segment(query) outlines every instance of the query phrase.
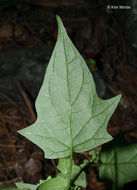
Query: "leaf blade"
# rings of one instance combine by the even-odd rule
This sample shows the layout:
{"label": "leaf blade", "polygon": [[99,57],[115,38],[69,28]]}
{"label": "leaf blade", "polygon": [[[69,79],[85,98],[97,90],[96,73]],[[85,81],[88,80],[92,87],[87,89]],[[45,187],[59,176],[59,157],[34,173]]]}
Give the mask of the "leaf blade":
{"label": "leaf blade", "polygon": [[107,124],[109,119],[116,107],[120,99],[120,96],[118,96],[108,100],[102,100],[97,96],[94,81],[92,76],[85,62],[70,40],[62,23],[61,19],[57,16],[58,28],[58,39],[51,57],[42,86],[36,101],[36,108],[38,115],[37,121],[29,127],[19,131],[19,133],[23,135],[39,146],[44,150],[46,158],[58,158],[67,157],[71,154],[72,148],[74,152],[81,152],[89,150],[112,139],[112,137],[108,134],[106,130]]}
{"label": "leaf blade", "polygon": [[[137,144],[129,144],[129,143],[125,141],[124,137],[121,135],[120,134],[117,138],[105,145],[103,145],[103,149],[101,151],[101,156],[100,154],[101,162],[99,174],[102,180],[105,179],[105,181],[110,181],[113,188],[113,190],[118,189],[116,190],[121,190],[123,185],[126,183],[136,180],[137,172]],[[113,185],[112,183],[113,181]]]}
{"label": "leaf blade", "polygon": [[17,182],[15,183],[17,187],[18,188],[22,190],[24,189],[25,190],[25,189],[28,190],[26,189],[32,190],[36,190],[38,185],[31,184],[25,183]]}
{"label": "leaf blade", "polygon": [[56,178],[47,179],[47,180],[43,182],[39,187],[38,185],[38,190],[52,190],[50,189],[55,190],[66,190],[67,183],[67,179],[65,179],[58,175]]}

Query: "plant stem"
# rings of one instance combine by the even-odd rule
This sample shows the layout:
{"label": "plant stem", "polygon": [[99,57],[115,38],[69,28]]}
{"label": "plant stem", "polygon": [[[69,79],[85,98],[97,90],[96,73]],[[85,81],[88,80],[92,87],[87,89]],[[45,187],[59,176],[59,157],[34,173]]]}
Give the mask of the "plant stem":
{"label": "plant stem", "polygon": [[68,179],[67,186],[67,190],[70,190],[71,188],[71,184],[70,186],[71,180],[72,169],[73,161],[72,163],[73,159],[71,154],[70,159],[70,165]]}
{"label": "plant stem", "polygon": [[67,189],[65,190],[71,190],[71,184],[70,186],[71,181],[71,177],[73,164],[73,147],[72,134],[71,123],[72,125],[71,115],[70,118],[70,164],[68,176],[67,187]]}
{"label": "plant stem", "polygon": [[[73,149],[72,136],[72,132],[71,127],[70,128],[70,148],[71,146],[70,153],[70,164],[68,176],[67,187],[67,189],[65,190],[70,190],[71,188],[71,184],[70,186],[71,181],[71,177],[73,164]],[[70,119],[70,126],[71,126],[71,117]]]}

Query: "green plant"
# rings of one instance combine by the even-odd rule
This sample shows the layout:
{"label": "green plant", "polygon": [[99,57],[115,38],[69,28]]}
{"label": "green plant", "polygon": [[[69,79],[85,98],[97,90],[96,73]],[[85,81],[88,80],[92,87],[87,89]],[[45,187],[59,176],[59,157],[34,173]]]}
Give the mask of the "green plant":
{"label": "green plant", "polygon": [[[127,182],[133,180],[133,177],[127,179],[123,172],[121,182],[115,182],[119,175],[116,169],[123,171],[119,166],[119,162],[113,159],[113,154],[118,153],[125,162],[125,148],[119,150],[119,147],[114,147],[107,144],[108,148],[103,147],[102,152],[90,151],[91,160],[85,160],[82,165],[79,166],[74,164],[73,155],[73,151],[78,153],[90,150],[113,139],[107,132],[107,124],[119,101],[121,96],[119,95],[113,98],[106,100],[102,100],[97,96],[94,82],[91,74],[85,62],[72,43],[68,36],[60,18],[57,15],[58,29],[58,39],[50,60],[43,83],[36,101],[37,119],[35,123],[28,127],[19,131],[20,134],[26,137],[41,148],[45,154],[45,158],[52,159],[58,158],[59,162],[57,167],[60,172],[55,178],[50,177],[46,180],[42,180],[39,185],[34,185],[18,183],[15,183],[19,189],[42,190],[79,190],[83,187],[86,187],[86,178],[85,169],[89,167],[94,167],[100,164],[100,177],[103,179],[109,179],[109,181],[114,181],[113,185],[113,189],[121,189],[122,185]],[[130,158],[133,156],[135,160],[137,158],[137,154],[131,154]],[[131,152],[136,149],[131,148]],[[112,140],[112,144],[116,144]],[[137,173],[134,169],[134,174]],[[115,156],[118,160],[120,159]]]}

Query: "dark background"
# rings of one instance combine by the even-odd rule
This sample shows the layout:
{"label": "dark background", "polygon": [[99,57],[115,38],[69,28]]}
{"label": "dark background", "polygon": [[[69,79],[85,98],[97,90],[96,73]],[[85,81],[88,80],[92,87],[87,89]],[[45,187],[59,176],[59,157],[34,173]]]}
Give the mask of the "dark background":
{"label": "dark background", "polygon": [[[23,181],[27,183],[38,183],[39,179],[44,178],[50,175],[54,176],[58,172],[56,166],[58,160],[48,160],[44,159],[42,151],[33,144],[15,132],[29,125],[36,120],[36,114],[34,104],[36,98],[43,80],[45,70],[49,60],[57,38],[57,25],[55,17],[57,13],[61,18],[72,41],[87,62],[88,66],[94,77],[97,87],[97,91],[100,97],[106,99],[118,94],[122,93],[122,98],[118,107],[111,119],[109,123],[108,130],[111,135],[115,137],[118,133],[122,132],[128,142],[133,143],[137,143],[137,96],[136,96],[137,82],[137,4],[135,0],[130,1],[126,0],[121,1],[111,0],[112,1],[88,0],[25,0],[15,1],[1,0],[0,3],[0,183],[5,184],[9,184],[18,181]],[[106,190],[106,185],[99,181],[97,174],[94,170],[89,170],[87,177],[88,190]],[[88,158],[88,154],[82,154],[74,155],[77,165],[85,158]],[[108,8],[107,5],[126,5],[131,7],[128,9],[116,9]],[[133,189],[130,183],[129,187]]]}

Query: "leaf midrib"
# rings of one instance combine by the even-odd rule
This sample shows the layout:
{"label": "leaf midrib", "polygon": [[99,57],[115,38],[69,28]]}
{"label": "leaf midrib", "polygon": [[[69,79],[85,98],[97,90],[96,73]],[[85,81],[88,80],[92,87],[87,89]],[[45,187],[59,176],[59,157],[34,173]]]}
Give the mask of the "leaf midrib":
{"label": "leaf midrib", "polygon": [[66,189],[69,190],[70,186],[71,176],[72,171],[72,167],[73,163],[72,164],[73,158],[73,149],[72,134],[71,124],[72,122],[72,111],[71,100],[70,89],[68,77],[69,73],[68,75],[68,71],[67,59],[66,50],[64,37],[64,33],[62,33],[62,37],[64,50],[65,59],[66,65],[65,63],[66,67],[67,79],[68,93],[69,97],[70,111],[70,119],[69,124],[70,138],[70,162],[69,175],[67,181],[67,185]]}

